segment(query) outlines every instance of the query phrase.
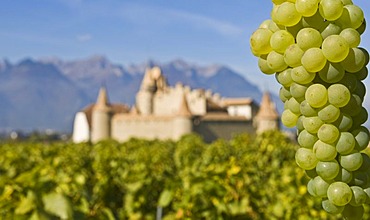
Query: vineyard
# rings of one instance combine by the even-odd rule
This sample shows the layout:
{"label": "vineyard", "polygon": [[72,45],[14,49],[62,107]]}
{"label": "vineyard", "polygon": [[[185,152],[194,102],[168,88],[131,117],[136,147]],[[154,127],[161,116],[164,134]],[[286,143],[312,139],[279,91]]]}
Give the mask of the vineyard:
{"label": "vineyard", "polygon": [[101,142],[95,145],[87,144],[73,144],[57,143],[47,144],[39,142],[3,143],[0,147],[0,219],[133,219],[156,219],[158,206],[163,208],[162,219],[335,219],[339,216],[331,216],[322,210],[320,200],[313,199],[308,193],[306,187],[308,180],[305,173],[295,163],[294,155],[298,147],[279,132],[267,132],[260,136],[239,135],[230,141],[220,140],[210,144],[204,143],[201,138],[195,135],[184,136],[179,142],[165,141],[149,141],[133,139],[125,143],[119,143],[112,141]]}

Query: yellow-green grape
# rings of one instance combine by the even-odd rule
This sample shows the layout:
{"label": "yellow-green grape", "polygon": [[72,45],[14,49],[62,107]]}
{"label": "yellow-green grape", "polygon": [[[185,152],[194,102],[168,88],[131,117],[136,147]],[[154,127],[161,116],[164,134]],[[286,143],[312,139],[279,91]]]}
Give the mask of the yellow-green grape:
{"label": "yellow-green grape", "polygon": [[305,28],[301,30],[298,33],[296,38],[298,46],[303,50],[305,51],[311,48],[315,47],[320,48],[322,44],[323,40],[321,35],[320,32],[313,28]]}
{"label": "yellow-green grape", "polygon": [[327,199],[322,201],[322,208],[327,212],[334,215],[339,214],[344,210],[344,206],[337,206],[335,205]]}
{"label": "yellow-green grape", "polygon": [[285,51],[284,56],[284,60],[287,65],[291,67],[297,67],[301,65],[301,59],[304,53],[304,51],[297,45],[299,44],[291,44]]}
{"label": "yellow-green grape", "polygon": [[355,5],[348,5],[344,6],[342,15],[340,16],[336,22],[343,28],[352,28],[356,29],[360,27],[362,24],[364,20],[364,14],[361,8]]}
{"label": "yellow-green grape", "polygon": [[355,73],[354,73],[357,79],[359,80],[363,80],[367,78],[368,74],[368,69],[366,66],[359,71]]}
{"label": "yellow-green grape", "polygon": [[353,178],[351,182],[349,183],[352,185],[354,185],[362,187],[367,187],[369,184],[369,177],[368,172],[364,172],[356,170],[356,171],[351,172],[353,173]]}
{"label": "yellow-green grape", "polygon": [[286,102],[288,99],[292,97],[292,96],[289,89],[285,88],[286,87],[281,87],[279,91],[279,98],[280,98],[282,102]]}
{"label": "yellow-green grape", "polygon": [[288,109],[293,113],[297,115],[298,115],[302,114],[300,112],[300,104],[296,99],[292,97],[292,98],[289,99],[286,103],[287,109]]}
{"label": "yellow-green grape", "polygon": [[322,17],[329,21],[334,21],[338,19],[342,14],[343,10],[343,4],[341,0],[321,0],[319,6],[319,11]]}
{"label": "yellow-green grape", "polygon": [[311,149],[305,148],[300,148],[296,151],[295,158],[297,165],[303,169],[308,170],[315,168],[318,162],[315,155]]}
{"label": "yellow-green grape", "polygon": [[345,183],[341,182],[335,182],[331,184],[330,185],[327,190],[327,196],[330,202],[331,202],[335,205],[340,206],[344,206],[348,204],[351,201],[352,197],[352,191],[350,187]]}
{"label": "yellow-green grape", "polygon": [[288,27],[285,27],[285,31],[286,30],[293,35],[293,36],[295,39],[299,31],[303,28],[304,28],[302,22],[298,22],[296,25]]}
{"label": "yellow-green grape", "polygon": [[355,29],[351,28],[347,28],[343,30],[342,30],[339,35],[344,38],[347,42],[350,48],[353,48],[358,47],[361,41],[361,37],[359,32]]}
{"label": "yellow-green grape", "polygon": [[340,133],[337,127],[331,124],[323,124],[319,129],[317,135],[320,141],[321,140],[323,142],[330,144],[331,144],[337,141],[338,138]]}
{"label": "yellow-green grape", "polygon": [[287,1],[288,0],[272,0],[272,1],[274,4],[279,5]]}
{"label": "yellow-green grape", "polygon": [[355,149],[359,151],[366,149],[369,144],[369,137],[370,139],[369,131],[366,127],[362,126],[357,129],[353,131],[352,132],[353,135],[355,139]]}
{"label": "yellow-green grape", "polygon": [[354,94],[353,93],[350,99],[350,100],[347,105],[341,108],[341,110],[342,112],[347,114],[353,117],[360,113],[362,105],[362,100],[358,95]]}
{"label": "yellow-green grape", "polygon": [[334,105],[328,104],[319,110],[318,115],[319,118],[326,123],[332,123],[336,121],[339,118],[340,114],[340,109]]}
{"label": "yellow-green grape", "polygon": [[268,75],[275,73],[275,71],[269,67],[269,66],[266,59],[267,57],[268,56],[264,55],[258,58],[258,64],[259,68],[261,71],[262,72]]}
{"label": "yellow-green grape", "polygon": [[295,39],[294,38],[288,31],[284,30],[281,30],[274,32],[270,39],[270,44],[273,50],[274,50],[279,53],[284,54],[284,53],[288,46],[289,46],[295,43]]}
{"label": "yellow-green grape", "polygon": [[333,35],[329,36],[323,41],[322,46],[322,50],[324,55],[330,62],[334,62],[335,63],[343,61],[347,56],[349,52],[349,46],[347,42],[344,38],[339,35]]}
{"label": "yellow-green grape", "polygon": [[351,153],[354,150],[355,146],[355,139],[351,132],[341,132],[339,136],[338,140],[336,144],[336,149],[339,154],[344,155]]}
{"label": "yellow-green grape", "polygon": [[281,119],[282,123],[287,127],[291,128],[295,127],[298,119],[299,115],[295,114],[290,110],[289,109],[285,109],[282,114]]}
{"label": "yellow-green grape", "polygon": [[343,113],[342,112],[338,119],[334,122],[332,123],[342,132],[348,131],[352,128],[353,122],[352,117],[350,115]]}
{"label": "yellow-green grape", "polygon": [[363,158],[363,162],[361,166],[358,170],[359,171],[367,172],[370,171],[370,157],[369,155],[365,153],[361,153],[361,154]]}
{"label": "yellow-green grape", "polygon": [[366,28],[366,19],[364,19],[364,20],[360,27],[356,29],[359,33],[361,35],[365,32]]}
{"label": "yellow-green grape", "polygon": [[305,93],[305,98],[310,105],[315,108],[319,108],[324,106],[327,102],[328,99],[327,90],[324,85],[318,84],[313,84],[308,87]]}
{"label": "yellow-green grape", "polygon": [[348,184],[349,183],[352,181],[353,177],[353,176],[352,172],[347,170],[343,168],[341,168],[337,176],[334,180],[337,181],[343,182]]}
{"label": "yellow-green grape", "polygon": [[343,85],[347,87],[351,92],[354,92],[356,90],[358,83],[358,81],[355,75],[353,74],[344,74],[343,78],[338,82],[338,83]]}
{"label": "yellow-green grape", "polygon": [[346,205],[344,208],[343,212],[342,210],[342,215],[344,219],[345,220],[361,220],[363,219],[364,211],[364,207],[362,206],[358,206]]}
{"label": "yellow-green grape", "polygon": [[325,82],[330,83],[336,83],[340,81],[344,76],[345,75],[345,71],[341,64],[337,63],[335,63],[327,62],[324,68],[318,72],[319,77]]}
{"label": "yellow-green grape", "polygon": [[290,87],[290,86],[293,82],[291,75],[291,73],[292,69],[290,68],[287,69],[281,72],[276,74],[276,78],[279,83],[283,86],[286,87]]}
{"label": "yellow-green grape", "polygon": [[296,126],[298,133],[298,134],[301,133],[302,130],[303,132],[304,128],[303,123],[303,119],[306,117],[302,115],[300,117],[299,115]]}
{"label": "yellow-green grape", "polygon": [[316,73],[312,72],[308,72],[303,66],[299,66],[294,68],[293,68],[291,72],[291,77],[294,82],[301,84],[306,84],[312,82],[316,75]]}
{"label": "yellow-green grape", "polygon": [[337,152],[335,147],[333,144],[329,144],[324,142],[320,140],[319,140],[314,144],[313,151],[317,159],[320,161],[329,161],[334,160],[337,155]]}
{"label": "yellow-green grape", "polygon": [[270,45],[270,39],[273,33],[270,30],[266,29],[257,29],[252,35],[250,39],[251,50],[258,54],[267,54],[272,51],[272,49]]}
{"label": "yellow-green grape", "polygon": [[357,186],[351,186],[351,191],[352,189],[353,196],[349,204],[353,206],[361,206],[365,203],[367,199],[367,195],[361,187]]}
{"label": "yellow-green grape", "polygon": [[320,31],[324,29],[327,25],[327,22],[320,14],[318,10],[313,16],[309,17],[303,17],[302,20],[302,26],[308,28],[313,28]]}
{"label": "yellow-green grape", "polygon": [[305,95],[307,88],[312,84],[307,84],[303,85],[296,83],[292,83],[290,87],[290,93],[296,100],[300,102],[304,100],[305,99]]}
{"label": "yellow-green grape", "polygon": [[318,137],[314,134],[309,133],[307,130],[302,130],[299,134],[297,140],[300,146],[306,148],[312,149],[314,145],[318,139]]}
{"label": "yellow-green grape", "polygon": [[270,19],[266,19],[268,20],[265,20],[260,24],[259,29],[269,29],[269,25],[272,20]]}
{"label": "yellow-green grape", "polygon": [[323,39],[325,39],[329,36],[334,35],[339,35],[341,33],[342,29],[342,28],[337,25],[333,23],[329,23],[321,32],[321,35]]}
{"label": "yellow-green grape", "polygon": [[345,5],[352,5],[353,4],[352,0],[341,0],[344,6]]}
{"label": "yellow-green grape", "polygon": [[365,59],[366,57],[365,61],[365,65],[367,65],[368,64],[370,60],[370,56],[368,51],[366,49],[359,47],[358,49],[362,50],[365,55]]}
{"label": "yellow-green grape", "polygon": [[309,132],[313,134],[315,134],[317,133],[319,129],[324,123],[318,116],[314,116],[310,117],[305,117],[303,120],[303,125],[305,129]]}
{"label": "yellow-green grape", "polygon": [[303,67],[309,72],[315,73],[320,71],[325,67],[327,60],[324,55],[321,49],[319,48],[311,48],[307,50],[306,50],[301,60]]}
{"label": "yellow-green grape", "polygon": [[315,196],[316,197],[320,198],[324,198],[327,197],[327,190],[330,185],[330,183],[333,181],[327,181],[323,180],[320,176],[316,176],[312,181],[312,189]]}
{"label": "yellow-green grape", "polygon": [[333,180],[339,173],[340,167],[337,161],[335,160],[331,160],[333,161],[328,161],[322,162],[324,161],[319,161],[316,166],[316,173],[323,179],[328,181],[329,180]]}
{"label": "yellow-green grape", "polygon": [[308,104],[307,100],[305,100],[300,103],[300,110],[301,114],[307,117],[317,116],[317,110]]}
{"label": "yellow-green grape", "polygon": [[342,107],[346,106],[350,100],[351,96],[351,94],[348,88],[345,86],[341,84],[332,84],[328,89],[328,99],[329,103],[339,108]]}
{"label": "yellow-green grape", "polygon": [[355,94],[360,97],[360,98],[363,102],[364,98],[364,97],[366,93],[366,88],[363,82],[359,81],[357,81],[356,87],[354,91],[354,95]]}
{"label": "yellow-green grape", "polygon": [[296,4],[295,4],[297,12],[301,14],[302,16],[309,17],[313,16],[317,11],[318,9],[318,5],[320,1],[321,0],[296,0]]}
{"label": "yellow-green grape", "polygon": [[268,29],[274,33],[281,30],[284,30],[285,28],[284,26],[276,24],[272,19],[269,24]]}
{"label": "yellow-green grape", "polygon": [[354,123],[353,126],[354,128],[358,127],[363,124],[368,120],[368,113],[366,109],[367,108],[362,107],[360,112],[355,116],[353,118]]}
{"label": "yellow-green grape", "polygon": [[267,59],[267,65],[275,72],[280,72],[286,69],[289,66],[285,63],[284,58],[284,56],[283,55],[278,53],[274,51],[271,51],[268,55],[266,61]]}
{"label": "yellow-green grape", "polygon": [[347,56],[341,63],[341,64],[347,72],[354,73],[359,71],[364,67],[366,60],[366,59],[365,55],[361,49],[355,48],[350,48],[349,52]]}
{"label": "yellow-green grape", "polygon": [[355,171],[360,168],[363,162],[363,158],[361,154],[362,153],[355,152],[353,152],[347,155],[340,155],[339,158],[340,165],[345,169],[349,171]]}
{"label": "yellow-green grape", "polygon": [[277,6],[275,10],[273,10],[272,20],[278,24],[283,25],[288,27],[296,25],[301,19],[301,14],[297,12],[296,7],[295,9],[295,4],[291,2],[285,2]]}

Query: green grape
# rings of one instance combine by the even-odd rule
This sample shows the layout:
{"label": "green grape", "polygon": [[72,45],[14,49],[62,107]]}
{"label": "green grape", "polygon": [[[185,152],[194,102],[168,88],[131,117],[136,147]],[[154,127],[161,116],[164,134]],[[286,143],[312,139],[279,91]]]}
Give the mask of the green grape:
{"label": "green grape", "polygon": [[291,94],[296,100],[300,102],[304,100],[305,99],[305,95],[307,88],[312,84],[303,85],[296,83],[292,83],[290,87],[290,92]]}
{"label": "green grape", "polygon": [[335,160],[331,160],[333,161],[329,161],[325,162],[319,161],[316,166],[316,171],[317,173],[322,179],[327,180],[331,180],[335,178],[339,173],[340,167],[337,161]]}
{"label": "green grape", "polygon": [[298,115],[302,114],[300,112],[300,104],[296,99],[292,97],[292,98],[289,99],[286,103],[287,109],[288,109],[293,113],[297,115]]}
{"label": "green grape", "polygon": [[360,27],[355,30],[358,31],[361,36],[365,31],[366,29],[366,20],[365,17]]}
{"label": "green grape", "polygon": [[363,158],[363,162],[361,166],[358,170],[359,171],[368,172],[370,169],[370,159],[369,155],[368,155],[365,153],[361,153],[361,154]]}
{"label": "green grape", "polygon": [[362,50],[365,55],[366,60],[365,58],[366,62],[365,60],[365,65],[367,65],[368,64],[370,60],[370,56],[369,52],[365,49],[361,47],[357,48],[361,50]]}
{"label": "green grape", "polygon": [[353,195],[352,196],[352,191],[350,187],[345,183],[341,182],[333,182],[335,183],[331,183],[329,187],[328,186],[327,195],[328,199],[335,205],[339,206],[343,206],[348,204],[351,200]]}
{"label": "green grape", "polygon": [[321,47],[323,40],[321,35],[320,32],[313,28],[302,28],[298,33],[296,39],[298,46],[304,51],[314,47],[319,48]]}
{"label": "green grape", "polygon": [[343,30],[342,30],[339,35],[344,38],[347,42],[350,48],[353,48],[358,47],[361,41],[361,37],[357,30],[352,28],[347,28]]}
{"label": "green grape", "polygon": [[271,20],[268,27],[269,30],[274,33],[281,30],[284,30],[284,26],[277,24],[272,20]]}
{"label": "green grape", "polygon": [[368,74],[368,69],[366,66],[359,71],[355,73],[354,73],[357,79],[359,80],[363,80],[367,78]]}
{"label": "green grape", "polygon": [[366,109],[367,108],[361,107],[361,111],[355,116],[353,118],[353,128],[355,128],[359,127],[367,121],[368,117],[368,113]]}
{"label": "green grape", "polygon": [[346,106],[342,107],[341,110],[342,112],[351,116],[355,116],[361,112],[362,100],[358,95],[354,94],[352,94],[352,95],[349,102]]}
{"label": "green grape", "polygon": [[366,61],[365,55],[362,50],[361,50],[357,48],[350,48],[348,55],[341,63],[341,64],[347,72],[351,73],[355,73],[361,70],[365,65],[365,59]]}
{"label": "green grape", "polygon": [[287,65],[291,67],[297,67],[301,65],[301,59],[304,53],[304,51],[297,45],[299,44],[291,44],[286,50],[284,54],[284,60]]}
{"label": "green grape", "polygon": [[319,129],[317,135],[320,141],[330,144],[334,143],[338,138],[340,133],[337,127],[331,124],[323,124]]}
{"label": "green grape", "polygon": [[258,60],[258,64],[259,68],[261,71],[262,72],[268,75],[270,75],[274,73],[275,73],[274,70],[271,69],[267,63],[266,57],[268,57],[264,55],[264,56],[259,57]]}
{"label": "green grape", "polygon": [[300,146],[306,148],[310,148],[311,150],[318,139],[318,137],[314,134],[309,133],[307,130],[302,130],[299,134],[297,139]]}
{"label": "green grape", "polygon": [[285,102],[292,97],[292,96],[289,89],[285,88],[286,87],[281,87],[279,91],[279,97],[283,103],[284,102]]}
{"label": "green grape", "polygon": [[324,68],[318,73],[320,78],[325,82],[330,83],[334,83],[338,82],[344,77],[345,73],[345,71],[343,67],[339,63],[335,63],[327,62]]}
{"label": "green grape", "polygon": [[344,74],[343,78],[342,78],[338,83],[342,84],[348,88],[351,92],[354,92],[357,87],[358,81],[355,75],[353,74]]}
{"label": "green grape", "polygon": [[299,116],[298,115],[293,113],[291,110],[287,109],[285,109],[282,114],[281,117],[281,121],[286,127],[291,128],[295,126],[296,126],[297,121]]}
{"label": "green grape", "polygon": [[347,155],[340,155],[339,160],[340,165],[345,169],[349,171],[354,171],[360,168],[362,164],[363,160],[361,153],[355,152],[353,152]]}
{"label": "green grape", "polygon": [[319,48],[311,48],[307,50],[306,50],[304,54],[301,59],[301,62],[303,66],[308,72],[312,72],[313,73],[321,71],[325,66],[327,62],[327,60],[323,54],[321,49]]}
{"label": "green grape", "polygon": [[317,110],[310,106],[306,100],[305,100],[300,103],[300,110],[301,114],[307,117],[317,116]]}
{"label": "green grape", "polygon": [[286,87],[290,87],[290,86],[293,82],[291,75],[292,69],[290,68],[287,69],[281,72],[276,74],[276,78],[277,80],[282,86]]}
{"label": "green grape", "polygon": [[266,19],[268,20],[264,20],[259,26],[259,29],[268,29],[269,25],[271,21],[270,19]]}
{"label": "green grape", "polygon": [[361,151],[367,148],[369,144],[369,131],[366,127],[362,126],[361,127],[353,131],[352,132],[353,135],[355,139],[356,143],[355,147],[357,149],[355,150]]}
{"label": "green grape", "polygon": [[285,2],[281,4],[277,6],[276,5],[276,10],[273,10],[272,17],[273,21],[277,23],[278,24],[290,27],[291,26],[293,26],[298,23],[301,19],[301,15],[296,11],[295,4],[290,2]]}
{"label": "green grape", "polygon": [[310,195],[314,197],[317,197],[316,193],[314,192],[313,179],[310,179],[308,183],[307,184],[307,190]]}
{"label": "green grape", "polygon": [[329,23],[321,32],[321,35],[323,39],[325,39],[329,36],[334,35],[339,35],[341,33],[342,29],[337,25],[333,23]]}
{"label": "green grape", "polygon": [[328,89],[328,102],[333,105],[339,108],[342,107],[346,106],[350,100],[351,96],[351,94],[348,88],[345,86],[341,84],[332,84]]}
{"label": "green grape", "polygon": [[272,34],[270,41],[271,48],[277,52],[283,54],[287,48],[289,46],[295,43],[295,39],[294,38],[288,31],[284,30],[279,30]]}
{"label": "green grape", "polygon": [[314,178],[312,182],[312,190],[315,196],[316,197],[320,198],[324,198],[327,197],[327,191],[332,181],[326,181],[319,176],[318,176]]}
{"label": "green grape", "polygon": [[297,165],[303,169],[308,170],[315,168],[318,161],[315,156],[315,155],[311,149],[304,148],[300,148],[296,151],[295,158]]}
{"label": "green grape", "polygon": [[362,206],[356,206],[346,205],[344,208],[343,212],[342,210],[342,215],[344,219],[345,220],[362,220],[363,218],[364,211],[364,207]]}
{"label": "green grape", "polygon": [[272,0],[272,1],[274,4],[279,5],[287,1],[288,0]]}
{"label": "green grape", "polygon": [[312,179],[318,176],[316,172],[316,169],[311,169],[313,170],[305,170],[306,175],[310,178]]}
{"label": "green grape", "polygon": [[351,132],[341,132],[337,142],[336,143],[336,149],[339,154],[344,155],[351,153],[354,149],[355,145],[355,139]]}
{"label": "green grape", "polygon": [[274,51],[272,51],[268,54],[267,58],[267,62],[268,66],[269,67],[275,72],[280,72],[284,70],[288,67],[284,60],[284,56]]}
{"label": "green grape", "polygon": [[339,171],[338,175],[337,176],[334,180],[339,182],[343,182],[349,184],[351,182],[353,177],[352,172],[347,170],[343,168],[342,167]]}
{"label": "green grape", "polygon": [[344,6],[342,15],[340,16],[336,22],[344,28],[351,28],[355,29],[359,28],[362,24],[364,20],[364,14],[361,8],[355,5],[348,5]]}
{"label": "green grape", "polygon": [[315,78],[316,74],[317,73],[312,72],[308,72],[305,67],[301,66],[299,66],[294,68],[293,68],[291,72],[291,77],[294,82],[301,84],[307,84],[311,82]]}
{"label": "green grape", "polygon": [[362,81],[357,81],[355,90],[354,91],[354,92],[363,102],[364,98],[364,97],[366,93],[366,88],[364,84],[365,83],[360,82]]}
{"label": "green grape", "polygon": [[357,186],[353,186],[349,187],[351,188],[353,195],[353,196],[349,204],[353,206],[361,206],[365,203],[367,199],[367,195],[361,187]]}
{"label": "green grape", "polygon": [[344,206],[337,206],[335,205],[327,199],[328,200],[323,200],[322,202],[322,206],[325,211],[331,214],[339,214],[344,210]]}
{"label": "green grape", "polygon": [[344,38],[339,35],[332,35],[330,36],[329,36],[323,41],[322,46],[322,50],[324,55],[327,59],[328,61],[336,63],[339,62],[343,61],[347,56],[349,52],[349,46],[347,42]]}
{"label": "green grape", "polygon": [[366,187],[368,188],[364,189],[364,191],[367,195],[368,197],[366,203],[366,204],[370,204],[370,187]]}
{"label": "green grape", "polygon": [[343,10],[343,3],[340,1],[342,0],[321,0],[320,3],[319,7],[319,11],[322,17],[329,21],[333,21],[338,19],[342,14]]}
{"label": "green grape", "polygon": [[369,177],[367,172],[359,171],[354,171],[353,174],[353,178],[351,182],[349,183],[352,185],[354,185],[362,187],[368,187],[369,185]]}
{"label": "green grape", "polygon": [[315,134],[317,133],[319,129],[324,123],[318,116],[315,116],[311,117],[305,117],[303,120],[303,125],[305,129],[309,132],[313,134]]}
{"label": "green grape", "polygon": [[304,28],[302,22],[298,22],[296,25],[288,27],[285,27],[285,31],[286,30],[294,36],[295,39],[299,31],[303,28]]}
{"label": "green grape", "polygon": [[305,93],[305,98],[310,105],[315,108],[319,108],[324,106],[327,102],[328,98],[327,90],[324,85],[318,84],[313,84],[308,87]]}
{"label": "green grape", "polygon": [[298,131],[298,133],[299,133],[304,130],[303,122],[304,116],[301,115],[300,118],[299,116],[297,122],[296,127]]}
{"label": "green grape", "polygon": [[352,0],[342,0],[343,5],[348,5],[353,4]]}
{"label": "green grape", "polygon": [[324,142],[320,140],[319,140],[314,144],[313,151],[317,159],[320,161],[330,161],[334,160],[337,154],[337,152],[335,147],[333,144],[329,144]]}
{"label": "green grape", "polygon": [[271,46],[270,45],[270,39],[273,33],[270,30],[266,29],[257,29],[252,35],[250,39],[250,42],[251,48],[255,53],[260,54],[267,54],[271,52],[272,50]]}
{"label": "green grape", "polygon": [[313,28],[317,30],[323,30],[327,25],[328,23],[320,14],[318,10],[313,16],[309,17],[303,17],[302,20],[302,26],[308,28]]}
{"label": "green grape", "polygon": [[333,105],[329,104],[319,110],[318,115],[319,118],[323,121],[327,123],[331,123],[336,121],[339,118],[340,114],[340,109],[337,107]]}
{"label": "green grape", "polygon": [[301,14],[302,16],[309,17],[313,16],[317,11],[318,9],[318,5],[320,1],[321,0],[296,0],[296,4],[295,5],[297,12]]}
{"label": "green grape", "polygon": [[344,132],[350,130],[352,128],[353,122],[352,117],[347,114],[343,113],[341,113],[341,115],[339,117],[333,124],[334,125],[342,132]]}

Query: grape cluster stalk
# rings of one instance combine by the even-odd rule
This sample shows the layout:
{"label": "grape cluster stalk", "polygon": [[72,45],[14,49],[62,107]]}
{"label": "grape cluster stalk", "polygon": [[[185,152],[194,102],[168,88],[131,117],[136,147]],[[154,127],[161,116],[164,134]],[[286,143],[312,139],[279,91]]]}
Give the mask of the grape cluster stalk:
{"label": "grape cluster stalk", "polygon": [[362,9],[350,0],[272,0],[273,6],[271,13],[271,19],[263,21],[259,27],[250,38],[250,45],[252,53],[258,58],[258,66],[263,73],[275,76],[277,81],[282,85],[279,94],[285,106],[280,119],[286,127],[297,127],[299,148],[296,153],[296,164],[305,170],[310,179],[307,186],[308,191],[311,195],[322,199],[322,208],[330,214],[337,214],[341,213],[344,219],[362,219],[364,211],[364,205],[370,204],[370,157],[363,152],[369,144],[369,130],[362,125],[368,120],[367,110],[363,107],[363,103],[366,90],[363,81],[368,75],[369,54],[365,49],[360,47],[361,37],[366,28],[366,21]]}

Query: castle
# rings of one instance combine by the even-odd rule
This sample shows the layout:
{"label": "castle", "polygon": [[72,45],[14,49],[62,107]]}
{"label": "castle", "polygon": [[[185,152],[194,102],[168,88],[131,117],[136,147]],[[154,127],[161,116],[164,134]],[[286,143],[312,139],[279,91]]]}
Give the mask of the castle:
{"label": "castle", "polygon": [[177,140],[185,134],[196,133],[203,137],[205,141],[210,142],[219,138],[230,139],[233,135],[244,132],[251,133],[259,133],[267,130],[279,128],[279,116],[268,93],[264,93],[260,106],[253,100],[249,98],[221,98],[219,94],[214,94],[210,91],[205,91],[201,89],[192,89],[179,83],[173,87],[169,86],[159,66],[146,69],[139,91],[136,96],[136,103],[131,109],[126,105],[109,103],[107,91],[104,87],[100,89],[97,101],[76,114],[73,127],[73,141],[77,143],[89,141],[94,143],[109,138],[122,142],[126,141],[133,137],[149,139],[168,139]]}

